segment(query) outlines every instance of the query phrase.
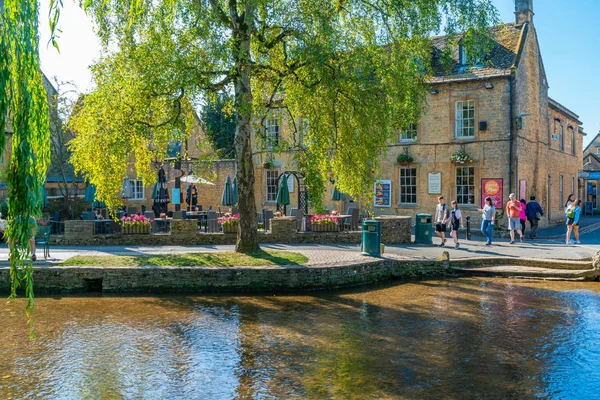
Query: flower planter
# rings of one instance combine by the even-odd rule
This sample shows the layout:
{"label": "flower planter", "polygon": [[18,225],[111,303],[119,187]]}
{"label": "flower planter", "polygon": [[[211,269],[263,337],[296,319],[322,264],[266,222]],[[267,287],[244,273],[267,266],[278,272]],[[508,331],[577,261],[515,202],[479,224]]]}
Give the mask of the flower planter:
{"label": "flower planter", "polygon": [[222,225],[223,233],[228,234],[236,234],[238,229],[237,230],[238,226],[237,224],[225,224],[227,225]]}
{"label": "flower planter", "polygon": [[314,232],[335,232],[339,231],[339,224],[335,224],[331,223],[324,224],[312,223],[311,226],[311,230]]}
{"label": "flower planter", "polygon": [[134,234],[150,234],[151,228],[151,224],[147,223],[143,224],[126,224],[122,225],[121,229],[121,233],[125,235]]}

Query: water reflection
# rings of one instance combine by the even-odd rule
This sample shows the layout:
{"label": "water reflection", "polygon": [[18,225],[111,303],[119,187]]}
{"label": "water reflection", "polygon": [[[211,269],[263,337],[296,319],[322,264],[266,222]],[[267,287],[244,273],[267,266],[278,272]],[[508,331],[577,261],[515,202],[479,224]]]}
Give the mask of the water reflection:
{"label": "water reflection", "polygon": [[37,303],[37,340],[28,344],[26,326],[20,315],[23,306],[19,301],[1,306],[0,347],[0,398],[104,399],[129,398],[243,399],[298,398],[427,398],[431,397],[492,398],[548,397],[557,398],[594,398],[600,377],[597,366],[600,362],[600,284],[533,283],[504,280],[460,279],[408,283],[367,289],[296,296],[116,297],[40,298]]}

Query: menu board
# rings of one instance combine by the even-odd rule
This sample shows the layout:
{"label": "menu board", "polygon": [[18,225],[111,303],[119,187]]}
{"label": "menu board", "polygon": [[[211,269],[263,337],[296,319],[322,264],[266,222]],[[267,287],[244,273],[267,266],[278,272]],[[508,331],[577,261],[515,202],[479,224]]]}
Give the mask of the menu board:
{"label": "menu board", "polygon": [[441,173],[428,173],[428,193],[431,194],[441,194]]}
{"label": "menu board", "polygon": [[392,180],[380,180],[374,183],[374,207],[391,207]]}

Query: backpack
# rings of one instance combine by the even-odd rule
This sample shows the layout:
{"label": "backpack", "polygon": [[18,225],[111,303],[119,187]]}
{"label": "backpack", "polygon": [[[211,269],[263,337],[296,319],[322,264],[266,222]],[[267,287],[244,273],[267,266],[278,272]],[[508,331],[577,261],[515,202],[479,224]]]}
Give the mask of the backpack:
{"label": "backpack", "polygon": [[575,219],[575,209],[573,208],[568,208],[565,213],[567,218]]}

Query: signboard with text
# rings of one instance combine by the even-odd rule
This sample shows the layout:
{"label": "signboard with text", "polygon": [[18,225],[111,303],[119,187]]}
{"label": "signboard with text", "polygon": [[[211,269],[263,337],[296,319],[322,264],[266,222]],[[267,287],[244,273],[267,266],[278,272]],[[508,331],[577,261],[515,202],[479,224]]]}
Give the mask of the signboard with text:
{"label": "signboard with text", "polygon": [[428,194],[441,194],[441,173],[437,172],[439,173],[429,173],[428,176]]}
{"label": "signboard with text", "polygon": [[485,199],[489,196],[492,200],[492,202],[496,209],[502,210],[503,206],[503,179],[482,179],[481,190],[481,203],[483,208],[485,205]]}
{"label": "signboard with text", "polygon": [[380,180],[374,183],[374,207],[391,207],[391,196],[392,180]]}

